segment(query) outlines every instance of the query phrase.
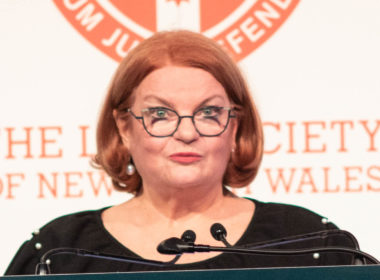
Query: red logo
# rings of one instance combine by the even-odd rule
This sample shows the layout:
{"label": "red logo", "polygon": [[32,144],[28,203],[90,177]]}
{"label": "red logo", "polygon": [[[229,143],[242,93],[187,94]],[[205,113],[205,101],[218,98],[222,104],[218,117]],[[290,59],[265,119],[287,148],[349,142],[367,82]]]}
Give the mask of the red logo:
{"label": "red logo", "polygon": [[199,32],[217,41],[230,50],[236,60],[240,60],[256,49],[278,30],[298,4],[300,0],[137,0],[54,0],[55,4],[68,21],[76,28],[78,32],[100,50],[115,60],[120,61],[130,49],[146,38],[150,37],[156,31],[175,29],[186,29]]}

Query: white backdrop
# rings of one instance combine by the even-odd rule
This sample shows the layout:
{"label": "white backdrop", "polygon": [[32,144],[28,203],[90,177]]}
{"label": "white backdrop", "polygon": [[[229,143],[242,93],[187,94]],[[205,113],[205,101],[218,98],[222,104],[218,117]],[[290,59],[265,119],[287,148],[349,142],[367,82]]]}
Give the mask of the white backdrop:
{"label": "white backdrop", "polygon": [[[259,175],[252,185],[241,190],[239,194],[267,201],[277,201],[300,205],[327,216],[341,228],[351,231],[358,238],[363,250],[380,258],[380,245],[378,238],[380,227],[377,215],[380,211],[380,75],[380,1],[374,0],[302,0],[280,28],[255,50],[245,53],[238,62],[248,80],[265,124],[266,152]],[[128,199],[129,195],[113,192],[107,179],[89,165],[90,155],[95,152],[94,132],[98,111],[117,62],[90,43],[66,19],[52,1],[2,0],[0,6],[0,204],[1,237],[0,273],[4,270],[23,241],[29,238],[32,231],[58,215],[115,204]],[[167,0],[178,7],[202,2]],[[271,5],[291,3],[291,0],[265,1]],[[186,9],[177,13],[186,18]],[[72,0],[65,3],[81,2]],[[109,1],[96,1],[103,4]]]}

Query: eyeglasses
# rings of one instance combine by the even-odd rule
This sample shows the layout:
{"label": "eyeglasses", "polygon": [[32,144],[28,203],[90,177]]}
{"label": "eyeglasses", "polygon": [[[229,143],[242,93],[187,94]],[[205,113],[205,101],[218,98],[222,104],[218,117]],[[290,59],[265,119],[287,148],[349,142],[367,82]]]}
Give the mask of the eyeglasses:
{"label": "eyeglasses", "polygon": [[230,118],[235,118],[236,116],[231,113],[235,110],[229,107],[207,106],[208,107],[203,107],[195,111],[193,115],[185,116],[181,116],[174,110],[164,107],[154,107],[143,109],[141,111],[142,116],[136,116],[129,107],[126,111],[132,114],[132,116],[138,120],[142,120],[143,125],[148,134],[154,137],[166,137],[173,136],[180,124],[182,119],[187,118],[191,119],[196,130],[200,136],[213,137],[221,135],[226,129],[229,123]]}

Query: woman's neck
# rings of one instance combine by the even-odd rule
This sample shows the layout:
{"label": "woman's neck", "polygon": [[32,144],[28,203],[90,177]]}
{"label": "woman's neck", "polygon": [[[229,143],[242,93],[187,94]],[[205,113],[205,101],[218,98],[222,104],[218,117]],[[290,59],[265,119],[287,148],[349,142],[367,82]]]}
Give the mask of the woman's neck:
{"label": "woman's neck", "polygon": [[174,222],[200,215],[211,215],[221,208],[226,196],[234,196],[227,191],[227,195],[223,193],[225,192],[221,184],[218,186],[207,186],[177,187],[170,188],[160,187],[152,187],[148,185],[144,185],[141,192],[134,200],[151,213],[155,212],[162,217]]}

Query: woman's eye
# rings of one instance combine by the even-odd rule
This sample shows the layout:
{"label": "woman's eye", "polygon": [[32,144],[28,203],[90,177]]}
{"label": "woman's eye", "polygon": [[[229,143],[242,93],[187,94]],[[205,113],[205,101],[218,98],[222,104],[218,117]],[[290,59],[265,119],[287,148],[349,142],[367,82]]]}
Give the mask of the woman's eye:
{"label": "woman's eye", "polygon": [[167,110],[163,109],[161,109],[153,108],[149,110],[151,116],[155,118],[163,118],[167,117],[167,112],[168,114]]}
{"label": "woman's eye", "polygon": [[158,110],[156,113],[157,116],[160,117],[165,117],[166,113],[166,111],[162,110]]}
{"label": "woman's eye", "polygon": [[215,116],[219,115],[220,111],[220,108],[218,107],[206,107],[200,110],[200,111],[203,115],[207,117],[208,116]]}
{"label": "woman's eye", "polygon": [[212,109],[208,108],[207,108],[203,110],[203,113],[206,115],[211,115],[212,113]]}

